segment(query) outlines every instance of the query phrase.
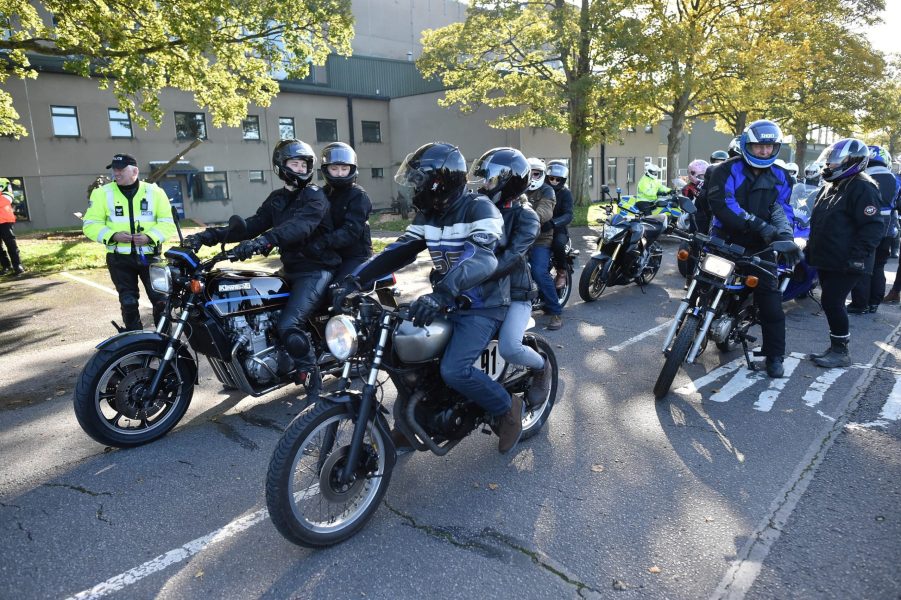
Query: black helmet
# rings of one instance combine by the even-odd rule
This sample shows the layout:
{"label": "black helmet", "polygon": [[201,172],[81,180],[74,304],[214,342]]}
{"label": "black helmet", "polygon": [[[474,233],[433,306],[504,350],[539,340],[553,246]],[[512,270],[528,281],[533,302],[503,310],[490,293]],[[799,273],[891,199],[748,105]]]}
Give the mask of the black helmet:
{"label": "black helmet", "polygon": [[[321,165],[320,169],[325,179],[332,187],[339,188],[348,187],[355,181],[357,174],[357,157],[355,151],[347,144],[340,142],[335,142],[324,147],[321,154]],[[343,177],[337,177],[330,175],[327,168],[330,165],[343,165],[351,167],[348,175]]]}
{"label": "black helmet", "polygon": [[528,187],[530,179],[530,166],[524,155],[517,149],[506,147],[490,149],[474,162],[467,175],[467,184],[477,186],[479,192],[484,194],[496,203],[516,198],[522,194]]}
{"label": "black helmet", "polygon": [[423,145],[404,159],[395,176],[395,182],[402,186],[412,188],[412,205],[424,213],[440,214],[446,210],[451,201],[456,198],[465,187],[467,170],[465,159],[457,146],[444,142],[434,142]]}
{"label": "black helmet", "polygon": [[718,150],[713,152],[710,156],[710,164],[715,164],[726,161],[730,156],[726,151]]}
{"label": "black helmet", "polygon": [[[304,187],[312,178],[315,155],[312,148],[305,142],[295,139],[287,139],[279,142],[273,151],[272,161],[273,169],[277,176],[287,184],[300,188]],[[288,159],[303,159],[307,164],[307,172],[303,174],[298,173],[284,166]]]}
{"label": "black helmet", "polygon": [[[565,161],[557,159],[549,162],[547,164],[546,178],[548,179],[548,183],[555,191],[559,191],[565,186],[568,176],[568,167]],[[557,178],[557,184],[552,184],[550,183],[549,178]]]}

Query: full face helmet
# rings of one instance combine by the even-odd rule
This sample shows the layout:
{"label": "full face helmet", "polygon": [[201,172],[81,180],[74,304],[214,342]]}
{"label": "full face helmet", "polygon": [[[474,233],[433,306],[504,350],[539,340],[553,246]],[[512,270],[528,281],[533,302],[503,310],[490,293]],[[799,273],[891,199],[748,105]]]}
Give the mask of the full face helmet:
{"label": "full face helmet", "polygon": [[500,147],[489,150],[474,162],[467,175],[467,184],[476,186],[479,192],[489,197],[493,202],[498,203],[517,198],[528,188],[530,181],[530,166],[524,155],[517,149],[506,147]]}
{"label": "full face helmet", "polygon": [[[548,162],[546,176],[548,183],[556,191],[561,190],[565,185],[568,178],[568,167],[565,161],[561,160],[553,160]],[[550,181],[551,178],[556,178],[555,182]]]}
{"label": "full face helmet", "polygon": [[530,157],[528,160],[531,172],[531,177],[528,190],[538,190],[544,183],[547,169],[544,161],[535,157]]}
{"label": "full face helmet", "polygon": [[806,179],[814,179],[820,177],[820,166],[817,162],[813,162],[808,164],[805,168],[804,174]]}
{"label": "full face helmet", "polygon": [[[740,137],[740,149],[743,159],[749,166],[760,169],[768,168],[776,162],[782,143],[782,131],[774,122],[767,120],[757,120],[750,124]],[[768,157],[759,157],[751,152],[751,145],[765,144],[774,146]]]}
{"label": "full face helmet", "polygon": [[879,145],[872,145],[868,146],[869,156],[868,166],[877,166],[890,167],[892,163],[891,159],[887,151]]}
{"label": "full face helmet", "polygon": [[657,165],[651,162],[647,162],[649,163],[645,163],[644,168],[645,175],[659,179],[663,170]]}
{"label": "full face helmet", "polygon": [[740,136],[736,136],[731,140],[729,144],[727,153],[728,157],[733,157],[741,155],[740,141]]}
{"label": "full face helmet", "polygon": [[731,156],[725,151],[721,150],[717,150],[712,153],[710,157],[710,165],[718,164],[727,160]]}
{"label": "full face helmet", "polygon": [[456,197],[465,189],[467,172],[466,161],[458,147],[446,142],[432,142],[422,146],[406,157],[398,169],[394,179],[397,184],[411,189],[412,203],[417,209],[427,214],[442,214]]}
{"label": "full face helmet", "polygon": [[[321,154],[321,165],[320,169],[324,177],[330,186],[337,188],[343,188],[348,187],[353,184],[357,176],[357,157],[355,151],[347,144],[340,142],[335,142],[324,147]],[[328,168],[329,165],[341,165],[351,167],[348,175],[341,177],[337,177],[330,174]]]}
{"label": "full face helmet", "polygon": [[820,173],[825,181],[833,182],[851,177],[866,170],[869,159],[870,149],[860,140],[853,138],[843,138],[824,149],[817,161],[822,165]]}
{"label": "full face helmet", "polygon": [[797,178],[799,171],[799,165],[793,162],[788,162],[790,163],[786,163],[785,168],[789,173],[792,177]]}
{"label": "full face helmet", "polygon": [[703,181],[709,165],[705,160],[697,159],[688,164],[688,177],[692,184],[698,185]]}
{"label": "full face helmet", "polygon": [[[287,184],[301,189],[311,180],[316,159],[313,149],[305,142],[295,139],[287,139],[279,142],[274,149],[272,157],[273,170],[278,177]],[[307,163],[307,173],[298,173],[288,168],[285,163],[291,159],[301,159]]]}

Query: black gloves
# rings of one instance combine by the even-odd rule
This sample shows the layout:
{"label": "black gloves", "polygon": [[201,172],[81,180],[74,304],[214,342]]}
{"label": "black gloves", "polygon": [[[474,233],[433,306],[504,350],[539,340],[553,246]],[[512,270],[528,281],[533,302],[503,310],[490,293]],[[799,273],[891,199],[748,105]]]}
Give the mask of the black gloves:
{"label": "black gloves", "polygon": [[778,230],[768,222],[753,215],[749,220],[750,229],[758,234],[767,245],[771,244],[776,238],[778,234]]}
{"label": "black gloves", "polygon": [[793,249],[782,253],[782,256],[785,263],[789,268],[793,268],[802,261],[802,252],[799,247],[795,245]]}
{"label": "black gloves", "polygon": [[206,229],[196,234],[190,235],[184,238],[183,245],[195,251],[199,250],[203,246],[213,246],[220,242],[220,237],[217,231],[213,229]]}
{"label": "black gloves", "polygon": [[546,232],[551,230],[555,227],[553,219],[551,219],[542,224],[541,225],[540,231],[542,232]]}
{"label": "black gloves", "polygon": [[341,281],[331,286],[332,292],[332,313],[337,314],[342,313],[342,307],[347,296],[350,294],[361,290],[362,286],[360,280],[352,275],[348,275]]}
{"label": "black gloves", "polygon": [[866,260],[859,258],[850,258],[847,263],[847,270],[850,274],[854,274],[863,275],[867,273],[866,264]]}
{"label": "black gloves", "polygon": [[421,296],[411,304],[410,313],[414,326],[420,327],[428,325],[448,307],[453,303],[453,298],[446,293],[438,291]]}
{"label": "black gloves", "polygon": [[237,260],[246,260],[250,258],[255,254],[268,255],[274,245],[263,235],[251,240],[242,241],[239,245],[233,248],[232,252]]}

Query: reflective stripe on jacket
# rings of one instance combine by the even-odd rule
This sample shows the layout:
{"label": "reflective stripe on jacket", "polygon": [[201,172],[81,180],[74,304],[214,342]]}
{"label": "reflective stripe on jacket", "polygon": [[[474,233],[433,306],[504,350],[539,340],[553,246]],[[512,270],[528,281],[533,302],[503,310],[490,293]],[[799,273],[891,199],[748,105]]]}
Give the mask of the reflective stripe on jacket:
{"label": "reflective stripe on jacket", "polygon": [[151,254],[157,252],[163,243],[177,231],[171,213],[171,205],[164,191],[157,185],[141,181],[134,197],[129,201],[114,182],[95,188],[90,197],[90,205],[84,217],[83,232],[89,238],[105,245],[108,253],[132,254],[132,243],[112,243],[111,239],[116,233],[123,232],[131,234],[143,233],[151,239],[151,244],[136,247],[138,253]]}

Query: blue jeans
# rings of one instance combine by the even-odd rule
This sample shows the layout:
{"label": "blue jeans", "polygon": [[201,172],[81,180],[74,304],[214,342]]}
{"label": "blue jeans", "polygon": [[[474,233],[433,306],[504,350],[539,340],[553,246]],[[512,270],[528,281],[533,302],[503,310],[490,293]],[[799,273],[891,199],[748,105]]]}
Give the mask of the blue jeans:
{"label": "blue jeans", "polygon": [[532,305],[530,301],[513,301],[509,307],[505,318],[501,326],[499,336],[499,352],[506,362],[534,369],[541,369],[544,365],[544,358],[533,349],[522,344],[522,339],[531,315]]}
{"label": "blue jeans", "polygon": [[500,321],[486,316],[468,314],[468,315],[450,314],[449,319],[454,325],[453,335],[444,352],[440,365],[440,374],[446,385],[494,416],[502,415],[509,411],[511,406],[511,397],[501,385],[473,365],[487,345],[498,328]]}
{"label": "blue jeans", "polygon": [[551,254],[551,247],[535,246],[530,251],[529,259],[532,277],[538,287],[539,292],[544,303],[544,308],[549,314],[558,315],[562,314],[562,307],[560,306],[555,285],[549,269]]}

